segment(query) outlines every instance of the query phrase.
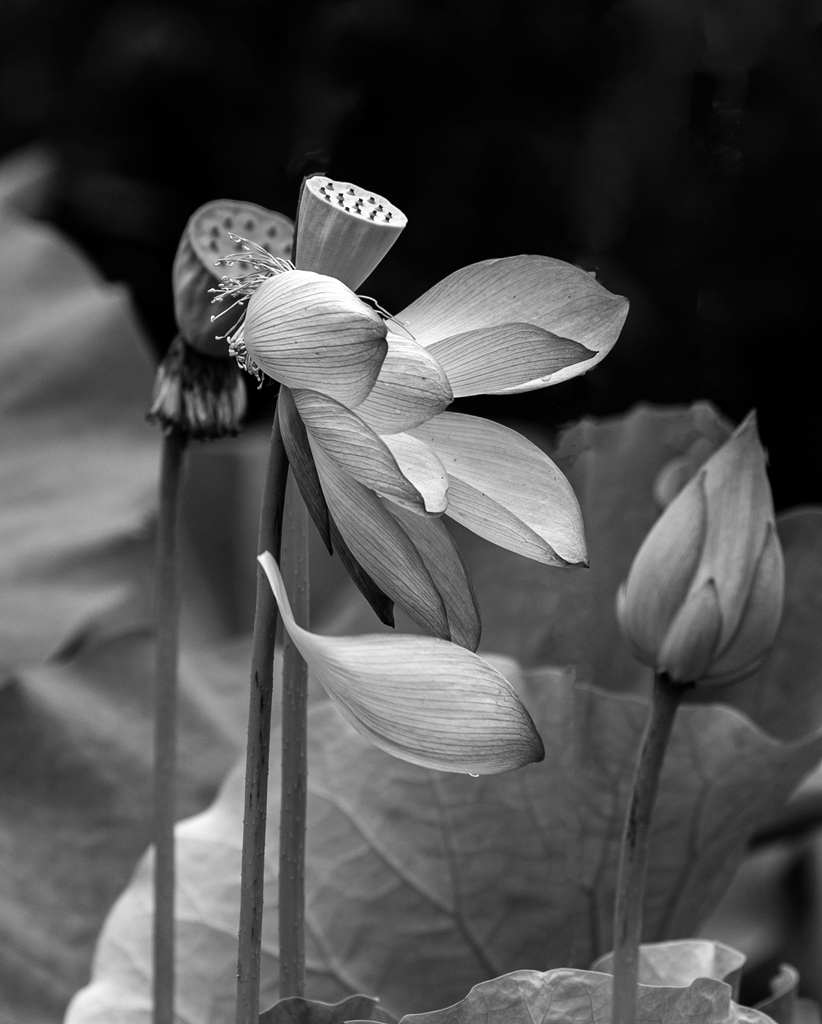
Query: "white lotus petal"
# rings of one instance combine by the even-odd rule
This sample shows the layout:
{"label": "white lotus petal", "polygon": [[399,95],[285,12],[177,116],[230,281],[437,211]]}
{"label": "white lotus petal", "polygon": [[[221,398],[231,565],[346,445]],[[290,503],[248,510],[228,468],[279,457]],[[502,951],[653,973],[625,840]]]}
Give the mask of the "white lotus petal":
{"label": "white lotus petal", "polygon": [[706,531],[706,505],[702,478],[696,478],[680,492],[652,527],[635,557],[627,580],[623,585],[618,596],[617,613],[621,628],[638,660],[654,665],[661,644],[677,611],[681,606],[690,588],[701,557]]}
{"label": "white lotus petal", "polygon": [[309,435],[311,446],[322,487],[331,515],[352,554],[382,591],[405,608],[413,618],[431,634],[449,639],[450,630],[442,598],[421,557],[406,533],[389,514],[374,493],[345,472]]}
{"label": "white lotus petal", "polygon": [[383,436],[382,441],[392,453],[404,477],[409,480],[423,497],[426,512],[436,514],[444,512],[447,504],[448,476],[442,463],[430,447],[422,441],[406,432]]}
{"label": "white lotus petal", "polygon": [[606,355],[616,341],[627,314],[628,300],[607,291],[592,276],[572,265],[543,256],[523,255],[477,263],[457,271],[437,284],[398,315],[396,319],[404,325],[421,345],[428,347],[450,336],[515,322],[534,325],[561,337],[575,341],[596,353],[591,358],[516,386],[500,389],[506,393],[530,390],[572,378],[588,371]]}
{"label": "white lotus petal", "polygon": [[592,359],[594,352],[571,339],[561,337],[533,324],[509,322],[456,334],[431,344],[429,350],[437,359],[446,372],[455,397],[497,392],[507,388],[524,384],[538,377],[547,378],[565,368]]}
{"label": "white lotus petal", "polygon": [[[737,632],[760,556],[774,521],[773,502],[766,469],[767,457],[758,435],[755,415],[750,413],[724,445],[705,463],[701,472],[707,509],[705,541],[701,560],[693,585],[694,589],[710,576],[717,581],[719,602],[723,619],[722,646]],[[774,580],[775,610],[782,610],[781,584]]]}
{"label": "white lotus petal", "polygon": [[285,627],[309,667],[348,722],[386,752],[412,763],[439,770],[478,774],[493,774],[511,770],[544,758],[544,747],[529,715],[512,686],[495,668],[462,647],[437,639],[400,635],[370,635],[355,637],[325,637],[305,631],[294,622],[280,573],[272,556],[267,551],[258,558],[270,582]]}
{"label": "white lotus petal", "polygon": [[722,620],[715,581],[711,578],[690,594],[675,615],[660,647],[655,666],[657,671],[666,673],[675,683],[692,684],[704,678],[710,666],[720,638]]}
{"label": "white lotus petal", "polygon": [[269,279],[249,299],[244,326],[244,342],[251,357],[271,377],[291,387],[310,389],[332,397],[349,406],[354,406],[363,400],[374,385],[387,350],[385,323],[379,315],[337,279],[306,271],[287,271]]}
{"label": "white lotus petal", "polygon": [[386,501],[385,507],[407,533],[422,557],[444,602],[452,641],[475,652],[479,644],[481,628],[479,609],[469,573],[461,554],[442,519],[418,516]]}
{"label": "white lotus petal", "polygon": [[331,540],[330,519],[311,451],[305,427],[296,408],[291,390],[283,384],[280,390],[277,401],[277,411],[283,442],[291,471],[310,514],[329,553],[333,551]]}
{"label": "white lotus petal", "polygon": [[[313,391],[293,389],[292,393],[298,411],[308,433],[337,463],[345,468],[356,480],[377,493],[421,513],[428,511],[438,513],[445,507],[437,488],[433,490],[431,500],[436,507],[428,508],[428,499],[405,474],[388,445],[357,414],[333,399]],[[420,456],[415,463],[423,463]]]}
{"label": "white lotus petal", "polygon": [[566,478],[543,452],[515,431],[481,418],[453,413],[443,413],[412,431],[413,435],[427,442],[445,466],[449,477],[447,514],[477,534],[503,547],[544,563],[556,565],[585,564],[587,558],[581,514],[576,497]]}
{"label": "white lotus petal", "polygon": [[382,435],[403,431],[424,422],[445,409],[453,401],[453,393],[446,373],[431,353],[411,339],[395,334],[389,330],[387,337],[388,351],[375,384],[368,396],[357,408],[357,414]]}

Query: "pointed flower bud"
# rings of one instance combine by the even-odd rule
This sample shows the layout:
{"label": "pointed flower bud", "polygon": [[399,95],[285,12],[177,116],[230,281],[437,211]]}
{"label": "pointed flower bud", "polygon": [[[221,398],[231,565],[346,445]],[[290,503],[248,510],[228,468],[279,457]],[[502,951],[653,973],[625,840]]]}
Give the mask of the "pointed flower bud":
{"label": "pointed flower bud", "polygon": [[350,408],[362,402],[373,388],[388,349],[386,324],[382,317],[337,279],[308,271],[286,270],[265,281],[250,298],[244,323],[242,344],[247,368],[260,370],[289,387],[310,389],[335,399]]}
{"label": "pointed flower bud", "polygon": [[[172,271],[175,315],[180,333],[187,344],[208,356],[229,358],[228,344],[225,339],[242,315],[241,305],[230,313],[226,310],[232,303],[231,298],[215,298],[214,290],[225,272],[225,268],[214,264],[237,250],[237,242],[230,237],[239,235],[273,256],[285,259],[290,258],[293,235],[293,223],[286,217],[251,203],[227,200],[215,200],[200,207],[190,218],[180,240]],[[235,262],[231,274],[239,280],[252,269],[250,264]]]}
{"label": "pointed flower bud", "polygon": [[765,454],[758,437],[755,418],[752,413],[678,494],[652,528],[636,556],[617,598],[617,616],[623,633],[637,658],[679,683],[718,685],[735,681],[755,671],[772,647],[781,618],[784,588],[783,557],[775,528],[773,504],[765,468]]}
{"label": "pointed flower bud", "polygon": [[405,215],[383,197],[347,182],[340,182],[318,175],[306,179],[301,196],[298,215],[299,230],[294,263],[299,268],[335,277],[352,289],[357,289],[385,256],[407,224]]}

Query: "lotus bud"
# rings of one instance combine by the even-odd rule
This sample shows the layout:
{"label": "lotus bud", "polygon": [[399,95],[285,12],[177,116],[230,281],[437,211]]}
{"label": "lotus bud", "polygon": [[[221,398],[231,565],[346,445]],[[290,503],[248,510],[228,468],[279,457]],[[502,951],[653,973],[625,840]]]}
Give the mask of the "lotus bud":
{"label": "lotus bud", "polygon": [[[205,355],[228,358],[230,354],[225,336],[233,330],[242,314],[241,306],[228,313],[233,299],[215,297],[214,290],[225,273],[225,267],[215,262],[237,252],[237,235],[275,257],[290,258],[293,236],[293,224],[288,218],[251,203],[217,199],[202,206],[190,218],[181,238],[173,266],[172,277],[176,320],[183,340]],[[240,280],[253,269],[250,264],[235,259],[231,268],[231,276]]]}
{"label": "lotus bud", "polygon": [[297,268],[335,277],[352,289],[357,289],[385,256],[407,223],[407,218],[399,209],[382,197],[351,184],[316,174],[304,182],[298,213],[299,227],[294,261]]}
{"label": "lotus bud", "polygon": [[387,351],[385,320],[336,278],[308,271],[289,270],[267,279],[250,298],[243,328],[244,361],[247,369],[259,369],[289,387],[309,389],[331,397],[352,408],[365,399],[374,386]]}
{"label": "lotus bud", "polygon": [[755,671],[764,660],[774,642],[782,614],[784,587],[783,556],[775,528],[773,504],[767,477],[765,453],[758,438],[755,416],[751,413],[727,441],[704,464],[667,507],[645,539],[617,596],[617,615],[621,630],[636,657],[679,684],[720,685],[738,680]]}

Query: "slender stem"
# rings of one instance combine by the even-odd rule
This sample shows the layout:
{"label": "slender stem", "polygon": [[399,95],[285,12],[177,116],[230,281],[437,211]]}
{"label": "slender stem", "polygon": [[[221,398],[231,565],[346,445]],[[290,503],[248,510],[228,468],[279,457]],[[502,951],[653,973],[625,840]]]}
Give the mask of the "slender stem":
{"label": "slender stem", "polygon": [[[307,666],[287,635],[284,640],[282,707],[282,759],[279,870],[279,950],[280,998],[304,995],[305,950],[304,940],[305,863],[307,774]],[[285,561],[287,568],[286,582],[294,615],[298,624],[307,629],[309,622],[309,600],[307,514],[305,505],[297,489],[292,487],[289,491]]]}
{"label": "slender stem", "polygon": [[178,690],[178,644],[180,603],[178,590],[177,543],[179,528],[180,489],[187,435],[176,430],[165,435],[162,442],[155,586],[156,644],[154,692],[154,738],[153,825],[155,852],[154,881],[153,970],[153,1024],[174,1024],[175,946],[175,844],[174,829],[176,817],[176,744]]}
{"label": "slender stem", "polygon": [[614,936],[612,1024],[635,1024],[645,879],[651,821],[664,757],[677,709],[687,687],[673,683],[664,675],[659,675],[655,682],[651,708],[638,760],[622,842],[615,907]]}
{"label": "slender stem", "polygon": [[[259,1024],[259,984],[262,932],[264,863],[275,636],[278,618],[277,606],[264,573],[258,565],[248,725],[244,820],[241,871],[241,883],[236,1024]],[[258,551],[268,550],[279,559],[283,511],[288,465],[280,433],[278,416],[275,411],[260,519]]]}

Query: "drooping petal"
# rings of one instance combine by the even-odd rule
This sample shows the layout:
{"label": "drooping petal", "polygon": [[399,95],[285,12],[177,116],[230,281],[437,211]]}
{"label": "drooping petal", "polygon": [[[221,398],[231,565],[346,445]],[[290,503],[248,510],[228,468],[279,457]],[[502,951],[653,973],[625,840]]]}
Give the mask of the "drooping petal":
{"label": "drooping petal", "polygon": [[333,519],[330,519],[330,532],[333,550],[339,557],[349,576],[365,598],[381,622],[390,627],[394,627],[393,600],[382,591],[359,563],[347,545]]}
{"label": "drooping petal", "polygon": [[310,389],[331,397],[350,407],[355,406],[367,396],[377,379],[387,348],[385,324],[381,317],[337,279],[305,271],[287,271],[269,279],[250,297],[244,325],[244,342],[250,356],[269,376],[291,387]]}
{"label": "drooping petal", "polygon": [[394,626],[393,603],[367,574],[348,547],[329,513],[317,471],[306,430],[294,403],[292,391],[283,385],[280,391],[277,408],[284,444],[291,468],[302,496],[329,553],[336,553],[352,580],[369,603],[381,621],[390,626]]}
{"label": "drooping petal", "polygon": [[388,351],[375,385],[364,402],[357,406],[357,414],[382,435],[403,431],[424,422],[445,409],[451,404],[454,396],[445,371],[429,351],[411,339],[389,331],[387,337]]}
{"label": "drooping petal", "polygon": [[447,504],[448,476],[442,463],[430,447],[422,441],[408,433],[390,434],[381,439],[393,455],[403,474],[423,496],[426,512],[436,514],[444,512]]}
{"label": "drooping petal", "polygon": [[449,640],[450,630],[443,600],[422,558],[407,535],[385,509],[375,494],[348,474],[312,439],[311,446],[325,497],[332,517],[351,552],[380,589],[405,608],[414,619],[433,635]]}
{"label": "drooping petal", "polygon": [[431,344],[428,350],[435,356],[446,372],[455,397],[496,392],[526,383],[536,378],[545,378],[565,368],[592,358],[595,353],[579,343],[552,333],[536,325],[517,322],[507,322],[454,335]]}
{"label": "drooping petal", "polygon": [[525,391],[560,382],[586,372],[604,357],[616,341],[627,313],[628,301],[605,290],[592,276],[572,265],[543,256],[524,255],[472,264],[445,278],[399,314],[397,318],[421,345],[428,347],[452,336],[512,323],[526,323],[579,343],[596,354],[592,357],[518,385],[501,389],[507,392]]}
{"label": "drooping petal", "polygon": [[294,264],[299,268],[333,276],[352,289],[357,289],[392,247],[407,223],[407,217],[384,197],[366,191],[353,184],[315,174],[304,182],[298,214],[299,227]]}
{"label": "drooping petal", "polygon": [[454,413],[443,413],[412,431],[435,451],[448,472],[449,481],[447,514],[474,532],[500,546],[550,565],[585,564],[587,558],[581,514],[576,497],[566,478],[543,452],[515,431],[482,418]]}
{"label": "drooping petal", "polygon": [[430,517],[420,517],[389,502],[384,502],[386,509],[397,520],[408,535],[421,555],[444,601],[452,641],[475,652],[480,642],[481,624],[478,603],[467,567],[443,520]]}
{"label": "drooping petal", "polygon": [[382,749],[406,761],[438,770],[478,774],[496,774],[544,759],[544,746],[528,713],[512,686],[496,669],[466,649],[437,639],[400,635],[369,635],[357,637],[323,637],[300,628],[293,619],[283,583],[273,557],[267,552],[259,557],[279,606],[285,628],[308,665],[348,722]]}
{"label": "drooping petal", "polygon": [[296,408],[291,390],[282,385],[277,402],[277,413],[284,444],[290,467],[307,508],[329,553],[333,551],[332,546],[328,508],[325,501],[305,428]]}
{"label": "drooping petal", "polygon": [[[378,494],[421,513],[441,513],[444,507],[444,484],[436,488],[430,479],[423,482],[431,494],[421,492],[405,474],[388,445],[357,414],[333,399],[313,391],[294,389],[292,393],[297,409],[310,437],[357,481]],[[430,499],[433,507],[427,507]]]}

